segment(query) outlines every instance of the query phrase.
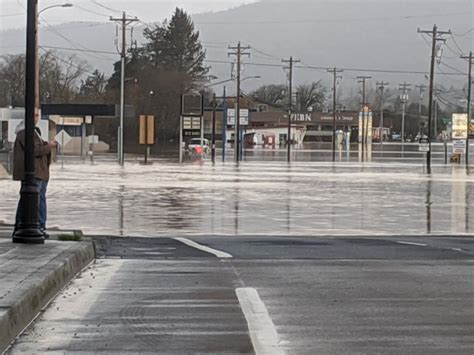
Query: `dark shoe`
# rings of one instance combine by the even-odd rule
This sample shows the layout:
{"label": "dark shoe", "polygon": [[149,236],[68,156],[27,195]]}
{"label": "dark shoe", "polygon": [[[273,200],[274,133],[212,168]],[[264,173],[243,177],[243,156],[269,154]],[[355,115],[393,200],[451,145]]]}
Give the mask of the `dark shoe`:
{"label": "dark shoe", "polygon": [[50,237],[50,235],[44,231],[43,230],[43,235],[44,239],[49,239]]}

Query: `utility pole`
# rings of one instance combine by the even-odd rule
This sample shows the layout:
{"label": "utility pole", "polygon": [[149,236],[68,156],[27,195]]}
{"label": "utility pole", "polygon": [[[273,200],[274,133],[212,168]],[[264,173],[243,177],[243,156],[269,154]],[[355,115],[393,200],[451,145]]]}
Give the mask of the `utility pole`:
{"label": "utility pole", "polygon": [[366,138],[365,125],[366,114],[365,110],[366,104],[366,81],[372,77],[368,76],[364,75],[365,76],[357,76],[358,82],[363,84],[362,85],[362,111],[361,109],[362,115],[362,162],[364,161],[365,145],[366,141],[365,136]]}
{"label": "utility pole", "polygon": [[402,103],[402,115],[401,130],[401,134],[402,144],[406,143],[405,142],[405,118],[406,104],[408,101],[408,93],[411,89],[410,86],[412,85],[405,82],[403,84],[399,84],[399,89],[402,93],[400,95],[400,100]]}
{"label": "utility pole", "polygon": [[291,161],[291,119],[293,108],[292,88],[293,76],[293,68],[295,63],[299,63],[300,61],[301,60],[296,60],[291,56],[289,60],[282,59],[282,63],[286,63],[290,65],[289,66],[285,68],[289,69],[289,74],[288,97],[288,122],[287,145],[287,162],[290,163]]}
{"label": "utility pole", "polygon": [[227,48],[231,51],[227,56],[236,56],[237,60],[237,67],[236,84],[237,88],[235,108],[235,123],[234,138],[235,162],[238,164],[240,160],[240,112],[241,74],[241,60],[242,56],[250,57],[249,49],[250,51],[250,46],[242,47],[241,43],[239,40],[237,47],[230,46]]}
{"label": "utility pole", "polygon": [[223,105],[222,126],[222,162],[225,163],[226,149],[227,139],[226,135],[227,131],[227,105],[226,90],[226,86],[224,86],[223,89]]}
{"label": "utility pole", "polygon": [[118,140],[118,161],[120,165],[124,166],[124,120],[125,98],[125,78],[126,44],[126,29],[128,25],[134,22],[138,21],[138,18],[127,18],[126,14],[124,11],[121,18],[116,18],[110,17],[110,21],[113,21],[121,25],[122,33],[121,61],[121,82],[120,105],[120,128]]}
{"label": "utility pole", "polygon": [[216,95],[214,92],[213,97],[213,104],[212,123],[212,129],[211,148],[211,159],[213,164],[215,163],[216,143],[215,134],[216,136],[216,108],[217,104],[216,99]]}
{"label": "utility pole", "polygon": [[467,106],[467,127],[466,150],[466,168],[470,167],[469,166],[469,137],[470,131],[471,109],[471,104],[472,82],[472,65],[474,64],[473,57],[473,53],[471,50],[468,56],[461,56],[461,58],[469,60],[468,65],[469,65],[468,72],[468,83]]}
{"label": "utility pole", "polygon": [[422,30],[418,29],[418,33],[426,34],[430,34],[432,37],[432,47],[431,60],[430,75],[429,98],[429,105],[428,109],[429,113],[428,124],[428,135],[429,149],[427,153],[427,170],[428,174],[431,174],[431,141],[432,135],[431,126],[433,115],[433,97],[435,74],[436,45],[439,41],[443,42],[447,41],[440,36],[446,35],[450,35],[452,31],[439,31],[435,23],[432,30]]}
{"label": "utility pole", "polygon": [[326,70],[328,71],[328,72],[333,74],[333,129],[332,150],[332,161],[335,162],[336,150],[336,116],[337,96],[337,79],[343,77],[336,74],[341,73],[344,71],[342,69],[338,69],[335,67],[336,68]]}
{"label": "utility pole", "polygon": [[384,94],[385,86],[387,86],[390,84],[388,82],[381,81],[383,82],[377,82],[376,84],[380,90],[381,91],[380,95],[381,99],[380,108],[380,119],[379,123],[380,137],[381,146],[383,146],[383,142],[384,116]]}

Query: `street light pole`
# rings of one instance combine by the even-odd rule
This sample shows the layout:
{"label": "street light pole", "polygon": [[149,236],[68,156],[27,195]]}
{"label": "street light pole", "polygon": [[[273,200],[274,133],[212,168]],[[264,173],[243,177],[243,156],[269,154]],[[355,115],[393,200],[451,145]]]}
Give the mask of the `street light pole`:
{"label": "street light pole", "polygon": [[25,102],[25,146],[24,163],[25,174],[20,193],[20,219],[18,229],[14,234],[12,238],[13,243],[39,244],[43,244],[45,239],[39,229],[38,210],[39,195],[35,178],[34,153],[35,100],[36,76],[36,52],[37,4],[37,0],[28,0],[27,7],[27,28],[26,51],[26,79]]}
{"label": "street light pole", "polygon": [[39,40],[38,35],[39,31],[38,28],[39,16],[44,12],[50,9],[62,7],[63,8],[69,8],[74,6],[70,3],[63,3],[65,4],[60,4],[48,6],[44,8],[38,12],[37,6],[36,9],[37,12],[36,17],[37,17],[35,27],[35,35],[36,39],[35,50],[36,61],[35,80],[35,105],[36,113],[39,114],[40,104],[40,76],[39,53]]}

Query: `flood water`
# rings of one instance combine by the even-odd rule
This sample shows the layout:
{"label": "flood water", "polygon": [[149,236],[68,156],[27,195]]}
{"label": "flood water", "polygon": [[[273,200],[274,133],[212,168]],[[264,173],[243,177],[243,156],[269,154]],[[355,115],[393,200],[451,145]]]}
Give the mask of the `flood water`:
{"label": "flood water", "polygon": [[[237,166],[230,162],[213,165],[209,161],[180,164],[158,159],[153,165],[144,166],[134,162],[127,162],[123,168],[111,161],[97,159],[94,164],[79,160],[53,165],[48,193],[49,225],[67,229],[81,229],[88,234],[141,235],[147,236],[208,234],[227,235],[248,235],[267,234],[278,235],[437,234],[451,234],[460,235],[474,233],[474,177],[461,165],[433,164],[433,175],[427,175],[421,163],[340,162],[334,164],[327,162],[297,162],[289,164],[281,162],[246,161]],[[0,220],[12,223],[18,197],[19,183],[8,180],[0,180]]]}

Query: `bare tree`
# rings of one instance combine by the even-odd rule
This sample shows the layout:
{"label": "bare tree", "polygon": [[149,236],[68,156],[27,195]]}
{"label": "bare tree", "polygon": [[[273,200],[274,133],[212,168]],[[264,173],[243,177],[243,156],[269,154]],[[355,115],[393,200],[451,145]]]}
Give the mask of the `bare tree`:
{"label": "bare tree", "polygon": [[[80,60],[75,56],[64,57],[51,51],[46,51],[40,57],[39,63],[40,77],[40,102],[47,102],[64,103],[73,101],[78,91],[78,81],[84,74],[87,69],[86,64]],[[25,55],[7,55],[0,58],[0,84],[1,92],[7,93],[0,102],[3,106],[9,104],[13,106],[24,106],[25,76]]]}

